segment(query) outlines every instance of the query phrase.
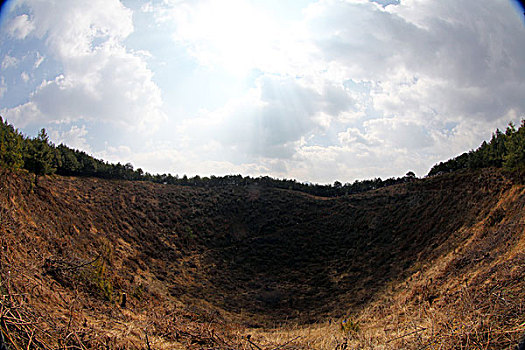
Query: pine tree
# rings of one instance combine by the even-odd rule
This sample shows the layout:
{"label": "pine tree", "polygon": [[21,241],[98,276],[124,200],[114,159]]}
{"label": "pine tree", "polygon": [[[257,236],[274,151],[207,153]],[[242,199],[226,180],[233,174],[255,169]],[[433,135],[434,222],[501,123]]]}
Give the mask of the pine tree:
{"label": "pine tree", "polygon": [[36,174],[35,181],[35,185],[38,180],[38,176],[54,173],[57,169],[53,167],[54,147],[50,145],[48,136],[44,128],[42,129],[36,139],[27,139],[25,144],[26,148],[24,154],[25,155],[24,164],[26,169]]}
{"label": "pine tree", "polygon": [[513,169],[525,166],[525,120],[522,120],[521,127],[516,131],[513,125],[509,125],[509,129],[507,145],[508,152],[504,160],[504,164],[503,164],[506,168]]}
{"label": "pine tree", "polygon": [[23,160],[22,151],[23,139],[20,133],[11,126],[0,117],[0,166],[15,168],[21,168],[24,164]]}

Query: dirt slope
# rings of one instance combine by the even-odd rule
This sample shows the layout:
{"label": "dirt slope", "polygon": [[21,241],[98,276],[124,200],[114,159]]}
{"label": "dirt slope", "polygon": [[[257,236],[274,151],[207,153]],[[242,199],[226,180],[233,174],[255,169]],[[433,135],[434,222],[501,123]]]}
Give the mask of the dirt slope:
{"label": "dirt slope", "polygon": [[[257,341],[269,349],[277,346],[268,329],[279,323],[285,328],[294,324],[303,325],[353,315],[364,325],[357,334],[338,331],[338,325],[326,326],[325,334],[336,332],[334,346],[379,347],[421,344],[436,337],[436,333],[415,330],[419,338],[402,337],[397,340],[384,329],[379,337],[376,329],[397,317],[397,336],[414,330],[407,326],[400,328],[399,314],[411,315],[411,311],[465,307],[465,293],[482,304],[491,298],[508,301],[489,320],[508,335],[485,348],[501,348],[517,342],[524,317],[518,311],[524,296],[524,237],[523,233],[525,197],[523,188],[495,170],[441,176],[361,194],[332,199],[318,198],[295,192],[258,187],[197,188],[85,178],[46,177],[33,189],[31,175],[0,170],[1,269],[2,313],[2,328],[8,342],[43,348],[62,346],[125,348],[187,348],[248,349],[252,345],[243,336],[253,328],[264,327]],[[314,348],[304,336],[285,348]],[[431,327],[457,327],[458,315]],[[429,320],[420,317],[418,327],[428,328]],[[448,338],[449,349],[460,346]],[[471,320],[472,309],[463,316]]]}

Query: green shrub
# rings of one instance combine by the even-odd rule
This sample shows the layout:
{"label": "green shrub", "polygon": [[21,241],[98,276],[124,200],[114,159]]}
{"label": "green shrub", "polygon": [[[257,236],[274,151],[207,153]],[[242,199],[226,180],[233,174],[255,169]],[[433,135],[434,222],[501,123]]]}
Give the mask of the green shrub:
{"label": "green shrub", "polygon": [[347,336],[353,335],[358,333],[360,329],[360,326],[359,321],[356,321],[351,318],[346,318],[341,321],[340,326],[341,331]]}
{"label": "green shrub", "polygon": [[92,274],[91,279],[92,283],[97,289],[98,293],[105,299],[109,301],[113,301],[113,285],[111,280],[107,272],[107,264],[105,260],[101,258],[96,261],[92,264]]}

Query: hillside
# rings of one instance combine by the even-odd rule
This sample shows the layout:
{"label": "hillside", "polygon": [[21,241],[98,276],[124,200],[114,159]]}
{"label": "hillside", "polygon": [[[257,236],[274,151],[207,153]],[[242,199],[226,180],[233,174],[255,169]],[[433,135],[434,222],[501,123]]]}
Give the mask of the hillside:
{"label": "hillside", "polygon": [[[4,342],[15,348],[75,348],[210,349],[405,348],[422,349],[439,344],[444,349],[460,348],[513,349],[525,331],[525,281],[524,225],[525,189],[516,180],[495,169],[452,173],[352,195],[333,198],[315,197],[304,193],[256,185],[243,186],[189,187],[144,182],[55,176],[43,176],[35,187],[32,175],[25,172],[0,169],[0,254],[1,325]],[[339,328],[342,320],[356,327]]]}

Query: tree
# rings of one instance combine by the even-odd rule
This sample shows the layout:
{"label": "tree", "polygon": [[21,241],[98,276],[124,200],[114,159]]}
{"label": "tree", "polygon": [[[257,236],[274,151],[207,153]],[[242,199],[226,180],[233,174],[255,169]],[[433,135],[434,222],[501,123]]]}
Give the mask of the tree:
{"label": "tree", "polygon": [[60,165],[57,169],[57,173],[61,175],[78,175],[80,168],[80,164],[76,156],[75,151],[62,144],[57,147],[57,151],[61,160]]}
{"label": "tree", "polygon": [[42,128],[37,138],[31,140],[27,140],[26,144],[24,164],[26,169],[36,174],[37,177],[41,175],[52,174],[57,169],[54,168],[52,163],[53,159],[53,146],[49,144],[49,139],[45,129]]}
{"label": "tree", "polygon": [[505,167],[511,169],[525,166],[525,119],[521,122],[521,127],[516,131],[513,125],[509,125],[509,129],[512,131],[507,135],[508,139],[507,144],[507,149],[508,151],[503,164]]}
{"label": "tree", "polygon": [[6,122],[5,123],[0,116],[0,165],[3,166],[15,168],[20,168],[24,165],[23,156],[23,138],[19,132]]}
{"label": "tree", "polygon": [[515,125],[511,122],[504,133],[498,129],[492,135],[490,142],[484,141],[478,149],[463,154],[457,157],[433,166],[428,175],[430,176],[445,172],[450,172],[462,169],[476,169],[488,167],[494,167],[512,169],[520,168],[525,166],[525,120],[522,120],[520,128],[516,130]]}

